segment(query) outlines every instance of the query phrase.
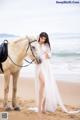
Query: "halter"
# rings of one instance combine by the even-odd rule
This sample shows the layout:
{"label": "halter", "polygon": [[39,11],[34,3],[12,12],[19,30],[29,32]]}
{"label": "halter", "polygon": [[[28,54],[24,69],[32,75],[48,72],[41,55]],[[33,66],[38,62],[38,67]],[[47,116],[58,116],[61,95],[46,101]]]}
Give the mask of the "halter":
{"label": "halter", "polygon": [[36,40],[30,42],[29,37],[28,39],[29,43],[28,41],[28,46],[26,50],[26,55],[30,46],[30,48],[31,52],[34,58],[31,62],[27,61],[29,60],[23,59],[28,63],[29,63],[28,65],[24,65],[24,66],[16,64],[8,54],[9,59],[14,63],[12,64],[14,64],[19,67],[26,67],[33,63],[36,59],[37,62],[37,59],[34,54],[32,48],[31,43],[36,42],[38,41]]}
{"label": "halter", "polygon": [[[27,53],[30,46],[30,48],[31,52],[34,58],[31,62],[27,61],[29,60],[23,59],[30,64],[36,60],[38,62],[36,57],[35,57],[34,53],[32,49],[31,43],[36,42],[38,41],[36,40],[32,41],[31,42],[29,41],[28,46],[26,52]],[[27,39],[29,40],[29,38]]]}

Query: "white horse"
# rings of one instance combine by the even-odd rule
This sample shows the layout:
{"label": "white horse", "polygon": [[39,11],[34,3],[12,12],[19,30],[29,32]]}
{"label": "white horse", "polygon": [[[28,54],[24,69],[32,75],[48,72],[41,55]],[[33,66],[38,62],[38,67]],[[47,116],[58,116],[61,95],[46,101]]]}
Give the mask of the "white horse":
{"label": "white horse", "polygon": [[[20,110],[19,106],[16,103],[16,98],[17,86],[17,82],[21,68],[22,67],[19,67],[23,65],[23,61],[26,56],[28,56],[31,60],[35,59],[35,62],[39,62],[40,60],[38,54],[39,49],[38,45],[39,45],[37,41],[33,40],[32,38],[26,37],[25,38],[21,38],[17,40],[9,42],[8,45],[8,55],[9,55],[6,61],[2,63],[3,68],[4,72],[5,85],[4,86],[4,109],[8,111],[12,109],[12,107],[11,109],[12,106],[13,107],[14,110]],[[12,105],[10,108],[10,106],[8,104],[8,96],[9,88],[10,76],[12,76],[13,80],[13,86],[12,101]],[[0,74],[2,74],[1,72],[0,70]]]}

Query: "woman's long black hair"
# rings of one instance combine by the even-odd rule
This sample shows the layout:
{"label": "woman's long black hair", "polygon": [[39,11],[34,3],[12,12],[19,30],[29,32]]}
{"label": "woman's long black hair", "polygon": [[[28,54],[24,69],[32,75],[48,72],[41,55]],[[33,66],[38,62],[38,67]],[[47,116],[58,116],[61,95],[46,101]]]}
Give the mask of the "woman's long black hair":
{"label": "woman's long black hair", "polygon": [[39,36],[38,42],[40,42],[40,38],[43,37],[47,38],[46,39],[44,43],[49,45],[50,49],[51,49],[51,48],[48,35],[46,32],[41,32]]}

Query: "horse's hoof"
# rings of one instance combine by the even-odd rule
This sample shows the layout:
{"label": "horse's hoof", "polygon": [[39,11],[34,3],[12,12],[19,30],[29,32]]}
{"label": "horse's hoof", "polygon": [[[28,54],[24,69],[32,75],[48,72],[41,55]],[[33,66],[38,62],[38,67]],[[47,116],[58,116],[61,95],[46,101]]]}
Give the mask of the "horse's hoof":
{"label": "horse's hoof", "polygon": [[10,107],[6,107],[5,110],[5,111],[9,111],[7,112],[14,110]]}
{"label": "horse's hoof", "polygon": [[19,106],[15,106],[17,107],[14,107],[15,112],[16,111],[20,111],[20,107]]}

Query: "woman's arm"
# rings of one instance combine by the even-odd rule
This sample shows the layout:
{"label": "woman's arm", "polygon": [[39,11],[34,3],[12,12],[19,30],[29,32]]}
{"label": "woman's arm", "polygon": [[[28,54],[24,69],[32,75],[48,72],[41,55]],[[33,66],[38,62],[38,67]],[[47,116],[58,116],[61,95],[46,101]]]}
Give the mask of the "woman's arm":
{"label": "woman's arm", "polygon": [[45,58],[50,58],[51,56],[51,54],[47,52],[45,52]]}
{"label": "woman's arm", "polygon": [[46,46],[45,54],[45,58],[51,58],[51,51],[49,47],[50,46]]}

